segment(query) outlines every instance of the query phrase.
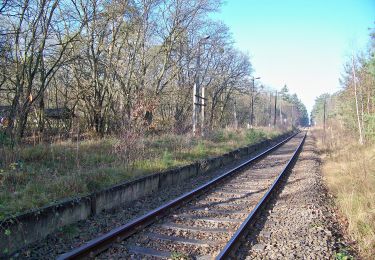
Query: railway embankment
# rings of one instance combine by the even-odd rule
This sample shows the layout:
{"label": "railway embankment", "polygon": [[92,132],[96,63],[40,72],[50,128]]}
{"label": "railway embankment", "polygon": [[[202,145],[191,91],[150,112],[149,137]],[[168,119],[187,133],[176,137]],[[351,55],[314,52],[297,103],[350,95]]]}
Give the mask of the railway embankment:
{"label": "railway embankment", "polygon": [[[116,211],[120,206],[120,213],[124,208],[132,208],[136,205],[144,205],[141,199],[149,197],[157,198],[157,202],[170,199],[187,190],[183,187],[189,187],[200,184],[218,174],[218,168],[223,169],[255,154],[284,138],[291,133],[286,134],[245,147],[240,148],[220,156],[201,160],[189,165],[166,171],[149,175],[129,182],[122,183],[92,194],[63,201],[50,206],[37,209],[5,220],[1,222],[0,245],[3,249],[2,254],[9,254],[44,238],[52,233],[54,238],[47,237],[45,244],[50,245],[45,247],[46,254],[42,253],[38,256],[49,255],[48,251],[61,241],[69,245],[82,243],[88,239],[79,239],[71,244],[60,237],[69,239],[77,237],[81,232],[84,238],[88,232],[82,232],[80,227],[87,226],[91,228],[96,225],[83,222],[92,220],[96,222],[96,217],[102,213]],[[128,215],[132,217],[138,210],[130,210]],[[22,251],[27,255],[31,254],[32,250],[26,249]],[[61,253],[65,246],[61,246],[56,252]],[[150,203],[145,206],[154,207],[158,204]],[[43,242],[35,246],[43,249]],[[99,226],[103,227],[103,220],[99,220]],[[104,232],[102,228],[97,232]]]}

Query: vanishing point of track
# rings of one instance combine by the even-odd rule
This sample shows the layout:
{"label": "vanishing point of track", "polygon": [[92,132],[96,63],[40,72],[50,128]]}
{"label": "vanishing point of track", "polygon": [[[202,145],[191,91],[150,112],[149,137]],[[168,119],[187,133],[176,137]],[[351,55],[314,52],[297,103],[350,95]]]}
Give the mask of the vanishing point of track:
{"label": "vanishing point of track", "polygon": [[296,133],[255,157],[228,171],[204,185],[171,201],[152,211],[130,222],[94,239],[79,247],[58,257],[58,259],[78,259],[92,257],[99,259],[155,259],[176,257],[181,258],[185,256],[194,259],[229,259],[235,256],[235,251],[239,247],[241,240],[249,231],[256,217],[280,184],[281,179],[292,166],[296,159],[305,139],[305,133]]}

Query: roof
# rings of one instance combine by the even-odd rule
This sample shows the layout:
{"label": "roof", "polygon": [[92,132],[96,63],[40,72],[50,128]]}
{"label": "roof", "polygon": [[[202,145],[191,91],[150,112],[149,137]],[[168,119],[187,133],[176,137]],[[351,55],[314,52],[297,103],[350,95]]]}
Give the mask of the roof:
{"label": "roof", "polygon": [[69,109],[65,107],[61,108],[49,108],[44,110],[45,116],[49,118],[56,119],[68,119],[73,117],[74,116],[73,112]]}

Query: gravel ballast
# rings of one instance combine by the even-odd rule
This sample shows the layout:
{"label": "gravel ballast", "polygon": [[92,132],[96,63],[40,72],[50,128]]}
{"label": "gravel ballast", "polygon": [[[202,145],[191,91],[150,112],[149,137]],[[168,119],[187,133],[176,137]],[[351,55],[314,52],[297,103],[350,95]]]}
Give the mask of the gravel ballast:
{"label": "gravel ballast", "polygon": [[[231,237],[265,193],[289,160],[305,135],[301,133],[290,140],[258,161],[225,179],[201,195],[177,209],[173,210],[163,218],[125,240],[115,244],[109,249],[96,257],[100,259],[137,259],[172,258],[177,254],[185,257],[176,259],[214,259],[224,247]],[[175,225],[184,227],[185,230],[175,229]]]}
{"label": "gravel ballast", "polygon": [[346,252],[347,246],[341,234],[339,225],[336,220],[337,218],[331,198],[325,189],[320,169],[320,160],[315,146],[315,142],[311,134],[308,134],[304,147],[296,163],[279,195],[275,196],[272,201],[259,217],[240,248],[237,253],[237,259],[333,259],[349,254]]}

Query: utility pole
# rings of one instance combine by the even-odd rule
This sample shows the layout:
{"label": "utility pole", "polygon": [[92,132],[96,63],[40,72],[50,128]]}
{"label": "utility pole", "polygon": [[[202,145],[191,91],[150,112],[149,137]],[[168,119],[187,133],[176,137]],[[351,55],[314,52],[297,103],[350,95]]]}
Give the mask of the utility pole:
{"label": "utility pole", "polygon": [[202,89],[201,104],[201,136],[204,137],[205,131],[204,125],[205,121],[205,87],[206,86],[202,85]]}
{"label": "utility pole", "polygon": [[277,110],[277,98],[278,94],[276,89],[275,99],[274,106],[274,119],[273,126],[275,129],[276,125]]}
{"label": "utility pole", "polygon": [[323,136],[323,143],[325,143],[326,135],[326,97],[324,100],[323,116],[323,127],[324,131]]}
{"label": "utility pole", "polygon": [[272,115],[272,92],[270,92],[269,101],[269,128],[271,127]]}
{"label": "utility pole", "polygon": [[236,113],[237,107],[236,100],[234,97],[234,112],[233,110],[234,114],[234,128],[237,129],[238,127],[238,126],[237,111]]}
{"label": "utility pole", "polygon": [[294,127],[294,104],[292,104],[291,109],[291,124],[293,130]]}
{"label": "utility pole", "polygon": [[282,109],[282,104],[280,99],[279,104],[279,112],[280,116],[279,114],[280,121],[280,124],[283,125]]}
{"label": "utility pole", "polygon": [[[195,83],[193,89],[193,108],[192,121],[193,127],[192,132],[193,130],[193,136],[196,136],[197,132],[197,119],[199,112],[199,106],[203,107],[204,103],[204,96],[202,97],[199,96],[200,92],[200,78],[199,80],[200,72],[200,49],[202,41],[206,40],[211,36],[207,36],[205,37],[200,39],[198,43],[198,50],[196,68]],[[203,136],[204,118],[204,109],[202,109],[202,115],[203,115],[202,119],[201,130]],[[199,99],[200,98],[202,98],[202,104],[200,104]],[[204,90],[201,91],[204,92]]]}
{"label": "utility pole", "polygon": [[253,75],[252,80],[252,84],[251,88],[252,86],[251,93],[251,104],[250,121],[250,128],[253,128],[254,116],[254,104],[255,88],[255,81],[256,79],[260,79],[260,77],[255,78]]}
{"label": "utility pole", "polygon": [[193,89],[193,111],[192,115],[193,131],[193,136],[196,136],[196,130],[197,114],[197,85],[197,80],[196,78],[195,83]]}

